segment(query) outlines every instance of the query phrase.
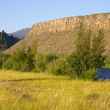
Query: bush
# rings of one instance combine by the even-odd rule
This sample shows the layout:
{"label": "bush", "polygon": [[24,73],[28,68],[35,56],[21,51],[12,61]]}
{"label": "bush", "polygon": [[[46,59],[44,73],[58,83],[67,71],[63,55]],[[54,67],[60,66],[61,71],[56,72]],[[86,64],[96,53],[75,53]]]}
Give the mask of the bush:
{"label": "bush", "polygon": [[46,66],[44,56],[42,55],[36,55],[35,60],[35,67],[34,71],[41,72],[45,71]]}
{"label": "bush", "polygon": [[95,79],[96,74],[96,70],[95,69],[91,69],[83,73],[80,77],[82,79],[88,80],[92,80]]}
{"label": "bush", "polygon": [[3,63],[3,68],[7,69],[11,69],[23,71],[29,71],[33,70],[34,66],[34,56],[29,48],[28,50],[24,51],[26,50],[21,50],[17,51],[17,53],[7,59],[6,62]]}
{"label": "bush", "polygon": [[[51,73],[57,75],[66,75],[75,76],[75,74],[73,74],[73,69],[72,69],[67,61],[68,60],[64,57],[60,57],[62,58],[57,58],[59,59],[55,60],[49,64],[47,69],[49,73]],[[75,73],[75,72],[74,71],[74,73]]]}
{"label": "bush", "polygon": [[53,54],[47,54],[45,55],[39,54],[36,55],[35,67],[35,71],[40,72],[42,72],[46,71],[47,67],[48,64],[52,62],[58,58],[57,55]]}
{"label": "bush", "polygon": [[106,57],[105,61],[104,64],[105,62],[105,67],[108,68],[110,68],[110,57]]}
{"label": "bush", "polygon": [[78,77],[79,77],[84,70],[83,69],[83,65],[82,65],[79,57],[74,54],[71,55],[67,57],[67,61],[69,65],[69,66],[71,69],[72,73],[74,73],[75,72]]}
{"label": "bush", "polygon": [[15,58],[11,57],[8,59],[7,60],[3,65],[3,68],[6,69],[10,69],[22,71],[29,71],[29,67],[26,60],[21,60],[18,58],[17,58],[13,57]]}
{"label": "bush", "polygon": [[11,56],[1,53],[0,54],[0,69],[4,68],[3,67],[3,63],[7,61],[7,59]]}
{"label": "bush", "polygon": [[[72,77],[73,78],[90,79],[94,79],[95,74],[95,70],[94,69],[90,69],[87,71],[79,70],[82,69],[80,62],[80,58],[79,60],[78,57],[74,54],[67,56],[58,56],[54,54],[45,54],[47,55],[37,54],[35,57],[35,55],[32,51],[31,49],[26,49],[28,50],[21,50],[17,51],[17,53],[11,56],[2,54],[0,54],[0,68],[6,69],[10,69],[22,71],[34,71],[32,70],[39,72],[44,72],[46,71],[53,74],[58,75],[68,75]],[[81,73],[80,75],[81,71],[83,71],[82,75]]]}

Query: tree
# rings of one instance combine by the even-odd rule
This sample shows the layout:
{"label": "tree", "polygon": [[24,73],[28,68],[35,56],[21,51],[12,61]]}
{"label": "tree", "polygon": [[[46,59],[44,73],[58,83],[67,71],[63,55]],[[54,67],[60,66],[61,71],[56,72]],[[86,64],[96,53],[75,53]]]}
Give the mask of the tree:
{"label": "tree", "polygon": [[33,58],[35,58],[33,53],[29,47],[28,49],[24,50],[25,49],[17,50],[17,52],[8,58],[3,64],[3,68],[8,69],[12,69],[22,71],[32,71],[34,69],[34,65],[35,59]]}
{"label": "tree", "polygon": [[37,54],[36,56],[35,67],[35,71],[39,72],[43,72],[47,69],[47,65],[51,63],[52,62],[54,62],[57,58],[58,60],[58,56],[54,54],[44,54],[46,55],[41,54]]}
{"label": "tree", "polygon": [[103,30],[100,30],[96,32],[95,33],[90,30],[90,28],[88,29],[86,29],[82,23],[80,23],[80,27],[78,33],[78,35],[76,41],[76,49],[75,53],[73,53],[71,60],[72,58],[72,66],[76,72],[77,72],[78,76],[85,72],[86,71],[88,71],[90,69],[95,68],[95,69],[99,67],[102,67],[104,64],[105,57],[104,54],[105,49],[104,48],[104,34]]}
{"label": "tree", "polygon": [[3,67],[3,64],[7,61],[10,56],[11,55],[3,54],[1,51],[0,53],[0,69],[4,68]]}
{"label": "tree", "polygon": [[2,44],[7,45],[5,43],[5,39],[7,35],[5,31],[3,29],[2,32],[0,34],[0,44]]}
{"label": "tree", "polygon": [[91,57],[92,61],[92,67],[97,68],[104,66],[104,61],[106,56],[104,54],[105,50],[104,45],[104,33],[102,29],[101,29],[97,31],[93,37],[92,44],[91,53],[92,59]]}
{"label": "tree", "polygon": [[89,69],[90,67],[90,54],[91,50],[90,52],[91,46],[91,39],[92,33],[90,29],[85,29],[84,25],[81,23],[80,26],[78,34],[76,41],[76,52],[74,54],[74,58],[73,56],[74,60],[74,67],[76,71],[78,74],[79,75],[83,72]]}

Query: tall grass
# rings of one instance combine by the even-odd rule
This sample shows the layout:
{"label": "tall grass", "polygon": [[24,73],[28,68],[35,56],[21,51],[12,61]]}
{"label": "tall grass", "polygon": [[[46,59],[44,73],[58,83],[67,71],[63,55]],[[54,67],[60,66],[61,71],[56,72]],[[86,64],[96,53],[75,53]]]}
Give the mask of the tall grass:
{"label": "tall grass", "polygon": [[[69,78],[62,76],[54,76],[42,73],[38,74],[31,73],[33,74],[26,73],[22,74],[18,72],[12,71],[0,71],[0,110],[110,110],[110,83],[109,81],[99,82],[88,81],[76,80],[70,80]],[[13,79],[17,79],[15,80],[22,79],[20,78],[27,79],[27,80],[17,81],[13,81]],[[28,80],[29,78],[30,77],[34,79],[36,78],[36,80]],[[9,76],[6,78],[7,74]],[[1,81],[1,80],[5,80],[5,81]],[[10,80],[11,81],[6,81],[8,80]]]}

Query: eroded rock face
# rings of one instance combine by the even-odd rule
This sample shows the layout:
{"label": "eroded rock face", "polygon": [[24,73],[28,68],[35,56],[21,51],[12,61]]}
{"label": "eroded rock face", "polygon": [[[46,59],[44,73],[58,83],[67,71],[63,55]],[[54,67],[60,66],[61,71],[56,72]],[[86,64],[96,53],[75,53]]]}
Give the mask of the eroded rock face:
{"label": "eroded rock face", "polygon": [[110,27],[110,14],[96,14],[94,15],[87,16],[71,17],[66,17],[62,19],[51,20],[47,22],[38,23],[33,25],[32,31],[35,31],[39,33],[45,32],[49,31],[47,32],[54,32],[52,33],[56,32],[54,33],[58,32],[69,31],[70,29],[70,31],[76,28],[80,25],[80,22],[82,22],[86,25],[84,26],[90,26],[92,28],[102,28],[106,29]]}
{"label": "eroded rock face", "polygon": [[83,23],[85,28],[89,28],[94,31],[95,31],[98,29],[103,28],[104,30],[106,46],[106,52],[110,53],[110,13],[106,13],[102,14],[97,14],[84,16],[72,17],[67,17],[60,19],[52,20],[45,22],[38,23],[33,25],[32,28],[32,29],[28,35],[22,42],[11,48],[11,50],[14,50],[14,48],[21,48],[23,47],[18,45],[22,45],[26,47],[30,46],[33,48],[37,48],[37,52],[42,53],[60,53],[67,54],[73,52],[74,52],[75,48],[75,38],[77,30],[78,28],[79,30],[80,23]]}

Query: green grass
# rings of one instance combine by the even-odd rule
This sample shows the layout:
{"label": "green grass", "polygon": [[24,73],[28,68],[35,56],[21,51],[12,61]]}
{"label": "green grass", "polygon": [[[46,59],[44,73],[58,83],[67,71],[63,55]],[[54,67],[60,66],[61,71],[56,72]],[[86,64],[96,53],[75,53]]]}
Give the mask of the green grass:
{"label": "green grass", "polygon": [[45,73],[22,73],[14,71],[0,71],[0,110],[110,110],[110,83],[109,81],[99,82],[101,81],[96,82],[90,81],[74,80],[70,80],[69,77],[63,76],[55,76],[49,75]]}

